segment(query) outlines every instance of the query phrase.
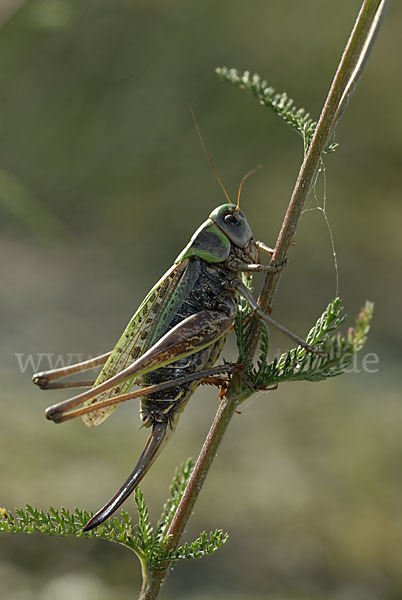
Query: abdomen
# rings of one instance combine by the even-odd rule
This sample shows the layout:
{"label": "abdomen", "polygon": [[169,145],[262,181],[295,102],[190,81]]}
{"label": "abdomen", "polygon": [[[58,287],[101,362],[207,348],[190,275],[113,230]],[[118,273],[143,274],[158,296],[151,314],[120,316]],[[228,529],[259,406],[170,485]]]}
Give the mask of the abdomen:
{"label": "abdomen", "polygon": [[[181,303],[166,329],[161,333],[160,337],[186,318],[202,310],[220,310],[230,316],[234,316],[236,309],[236,300],[235,293],[231,294],[227,291],[229,280],[227,272],[220,263],[208,263],[197,257],[190,257],[187,268],[189,272],[182,275],[193,278],[193,285]],[[174,382],[177,378],[196,373],[213,366],[218,358],[226,340],[226,335],[222,335],[217,341],[200,351],[154,371],[145,376],[142,381],[143,386],[170,381]],[[188,400],[194,392],[200,381],[193,381],[186,384],[174,385],[166,390],[150,395],[141,402],[141,418],[151,423],[156,421],[172,419],[175,414],[181,412]]]}

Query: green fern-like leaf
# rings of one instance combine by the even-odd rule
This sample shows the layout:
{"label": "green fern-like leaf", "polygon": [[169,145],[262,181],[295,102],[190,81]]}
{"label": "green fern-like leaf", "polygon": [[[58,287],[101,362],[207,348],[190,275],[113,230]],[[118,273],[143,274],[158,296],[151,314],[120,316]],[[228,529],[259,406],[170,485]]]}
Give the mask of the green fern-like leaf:
{"label": "green fern-like leaf", "polygon": [[179,547],[174,551],[167,553],[166,559],[174,561],[181,559],[198,559],[211,554],[218,550],[228,540],[229,535],[218,529],[208,534],[205,531],[201,533],[199,538],[190,543],[187,542],[183,545]]}
{"label": "green fern-like leaf", "polygon": [[[340,298],[336,298],[327,308],[310,331],[306,339],[308,343],[316,347],[321,347],[325,354],[324,356],[313,355],[300,346],[291,350],[269,364],[259,361],[253,370],[252,377],[256,386],[270,386],[289,381],[319,381],[342,374],[352,362],[354,354],[363,347],[366,341],[373,312],[373,303],[367,301],[356,320],[356,325],[354,329],[349,329],[347,337],[335,332],[345,320]],[[265,349],[262,341],[263,353]]]}
{"label": "green fern-like leaf", "polygon": [[148,550],[153,544],[153,528],[150,521],[149,512],[141,489],[137,487],[134,493],[134,499],[137,509],[139,517],[138,525],[136,529],[140,547],[145,554],[146,554]]}
{"label": "green fern-like leaf", "polygon": [[[285,93],[276,93],[275,89],[271,87],[257,74],[251,75],[249,71],[245,71],[241,73],[236,69],[229,69],[225,67],[215,69],[217,73],[224,81],[227,81],[239,88],[250,92],[259,100],[261,104],[270,108],[290,126],[298,132],[303,137],[304,151],[306,153],[314,134],[317,124],[303,108],[295,108],[293,100]],[[324,153],[328,153],[332,152],[337,148],[338,144],[333,143],[325,146]]]}
{"label": "green fern-like leaf", "polygon": [[113,517],[89,532],[84,532],[83,528],[92,515],[86,511],[78,509],[71,512],[64,508],[58,510],[51,507],[47,513],[28,505],[24,508],[16,508],[15,514],[4,508],[0,508],[0,531],[12,534],[21,533],[29,534],[38,533],[63,536],[73,535],[77,537],[97,538],[120,543],[137,554],[145,569],[149,566],[159,569],[168,561],[176,561],[183,559],[199,558],[217,551],[227,540],[229,535],[219,530],[208,533],[204,532],[193,542],[187,542],[175,550],[167,550],[169,539],[167,531],[173,516],[182,497],[194,466],[193,460],[189,459],[176,471],[170,490],[170,496],[165,505],[155,531],[151,524],[149,513],[143,494],[138,487],[135,491],[134,498],[139,516],[138,524],[133,525],[131,517],[123,511],[119,517]]}
{"label": "green fern-like leaf", "polygon": [[156,538],[160,543],[165,539],[166,533],[186,487],[194,467],[194,461],[190,458],[176,470],[170,489],[170,496],[166,501],[156,528]]}
{"label": "green fern-like leaf", "polygon": [[200,558],[217,550],[227,541],[229,535],[221,530],[216,530],[210,533],[202,532],[199,537],[193,542],[188,542],[174,550],[166,550],[169,542],[169,537],[167,533],[169,526],[185,490],[194,467],[194,462],[189,458],[175,473],[170,490],[170,497],[166,502],[156,529],[152,551],[147,554],[147,560],[155,568],[162,568],[166,561],[170,561],[175,562],[181,559],[185,559]]}
{"label": "green fern-like leaf", "polygon": [[50,507],[48,512],[37,509],[28,504],[24,508],[17,508],[14,513],[5,509],[0,509],[0,532],[5,532],[13,534],[20,533],[30,534],[37,533],[46,534],[52,536],[74,536],[84,538],[99,538],[119,543],[137,552],[140,548],[132,526],[132,521],[127,513],[122,512],[120,519],[115,518],[107,521],[95,529],[88,532],[82,532],[83,528],[92,515],[86,511],[77,508],[72,512],[65,508],[57,509]]}
{"label": "green fern-like leaf", "polygon": [[[238,300],[237,312],[236,313],[234,327],[239,355],[238,362],[240,363],[247,362],[248,351],[250,339],[251,327],[251,321],[252,311],[244,298],[240,296]],[[244,284],[252,291],[252,278],[243,275],[242,279]]]}
{"label": "green fern-like leaf", "polygon": [[366,301],[365,305],[357,317],[355,327],[348,330],[348,340],[351,352],[356,352],[362,349],[367,340],[374,309],[374,302]]}
{"label": "green fern-like leaf", "polygon": [[260,326],[261,328],[260,346],[259,350],[260,352],[259,356],[257,360],[257,365],[255,369],[251,366],[251,377],[256,387],[264,385],[263,380],[263,375],[265,371],[265,367],[267,363],[270,344],[270,337],[269,330],[265,323],[261,322]]}

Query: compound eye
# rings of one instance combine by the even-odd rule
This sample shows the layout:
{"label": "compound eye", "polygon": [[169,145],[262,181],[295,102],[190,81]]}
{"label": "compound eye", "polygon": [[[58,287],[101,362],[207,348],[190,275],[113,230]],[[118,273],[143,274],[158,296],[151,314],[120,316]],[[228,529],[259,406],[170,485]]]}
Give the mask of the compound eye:
{"label": "compound eye", "polygon": [[239,225],[240,223],[240,219],[236,216],[233,214],[229,214],[224,217],[225,224],[226,223],[232,225]]}

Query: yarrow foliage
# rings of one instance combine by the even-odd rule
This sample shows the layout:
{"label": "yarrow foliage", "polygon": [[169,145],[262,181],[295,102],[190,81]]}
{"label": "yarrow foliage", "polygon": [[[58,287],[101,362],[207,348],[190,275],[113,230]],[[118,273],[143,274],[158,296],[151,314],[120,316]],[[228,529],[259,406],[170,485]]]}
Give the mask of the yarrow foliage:
{"label": "yarrow foliage", "polygon": [[[319,381],[342,374],[352,363],[353,355],[363,347],[367,338],[373,313],[374,304],[368,300],[356,319],[355,328],[350,328],[346,336],[336,331],[345,320],[340,298],[336,298],[327,307],[305,339],[309,344],[322,349],[326,355],[322,356],[309,353],[306,349],[300,346],[292,349],[271,362],[267,362],[269,347],[269,332],[264,323],[261,324],[262,330],[261,334],[260,351],[256,366],[249,367],[246,373],[248,378],[253,384],[255,388],[262,388],[272,386],[288,381]],[[251,310],[245,302],[240,304],[235,324],[236,333],[240,357],[239,362],[246,361],[250,332]]]}
{"label": "yarrow foliage", "polygon": [[155,530],[151,524],[148,509],[143,495],[139,487],[135,491],[134,498],[139,517],[138,523],[134,524],[127,512],[122,511],[120,517],[113,517],[89,532],[82,532],[83,528],[92,515],[84,510],[76,509],[71,512],[65,508],[56,509],[50,506],[48,513],[28,505],[24,508],[17,508],[14,513],[0,507],[0,532],[33,534],[38,533],[50,535],[71,536],[103,539],[116,542],[135,552],[142,563],[158,569],[168,560],[174,562],[180,559],[196,559],[215,552],[228,540],[228,534],[218,529],[208,533],[202,532],[198,538],[192,542],[187,542],[174,550],[167,550],[169,537],[167,533],[171,520],[183,494],[193,469],[193,463],[191,458],[177,470],[172,483],[169,497],[165,504],[161,517]]}
{"label": "yarrow foliage", "polygon": [[[245,71],[241,74],[237,69],[222,67],[215,70],[222,80],[226,81],[239,88],[250,92],[259,100],[261,104],[270,108],[290,126],[303,136],[304,150],[306,152],[310,144],[317,126],[317,122],[313,120],[308,112],[303,108],[298,108],[294,106],[294,101],[288,96],[286,92],[279,93],[257,74],[251,75],[249,71]],[[324,153],[334,152],[338,145],[334,142],[325,146]]]}

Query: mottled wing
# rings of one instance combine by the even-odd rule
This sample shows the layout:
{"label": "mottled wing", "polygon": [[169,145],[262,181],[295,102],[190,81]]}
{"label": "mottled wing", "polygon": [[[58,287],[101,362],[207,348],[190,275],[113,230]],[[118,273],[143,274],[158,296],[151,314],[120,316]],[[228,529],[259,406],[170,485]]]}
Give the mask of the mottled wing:
{"label": "mottled wing", "polygon": [[[171,267],[151,290],[142,303],[128,324],[96,380],[93,387],[97,386],[123,370],[127,366],[142,355],[162,335],[175,313],[177,306],[186,294],[191,283],[187,277],[183,276],[186,270],[188,258]],[[122,394],[127,393],[135,382],[136,377],[132,376],[109,390],[84,403],[87,405]],[[103,422],[113,411],[117,405],[113,405],[82,416],[82,420],[86,426],[93,427]]]}

